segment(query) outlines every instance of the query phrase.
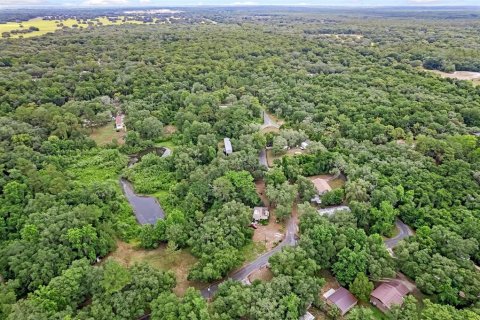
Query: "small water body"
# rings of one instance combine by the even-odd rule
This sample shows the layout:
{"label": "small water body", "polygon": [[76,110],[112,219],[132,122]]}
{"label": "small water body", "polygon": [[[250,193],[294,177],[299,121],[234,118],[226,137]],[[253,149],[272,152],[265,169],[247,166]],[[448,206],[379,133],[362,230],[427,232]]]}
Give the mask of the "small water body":
{"label": "small water body", "polygon": [[154,153],[158,156],[162,157],[166,157],[170,155],[171,153],[170,149],[162,147],[150,147],[134,154],[129,155],[129,160],[128,165],[129,167],[141,160],[143,156],[148,155],[146,154]]}
{"label": "small water body", "polygon": [[132,186],[130,182],[123,178],[121,178],[120,181],[123,191],[133,209],[138,222],[143,225],[144,224],[154,224],[160,219],[164,219],[165,214],[159,203],[156,198],[147,196],[143,196],[137,195],[134,191]]}
{"label": "small water body", "polygon": [[[160,219],[164,219],[165,215],[164,211],[156,198],[148,196],[137,195],[134,191],[133,187],[129,181],[124,178],[120,178],[120,182],[122,189],[134,212],[138,222],[143,225],[146,224],[155,224]],[[130,156],[130,159],[128,165],[129,167],[141,160],[141,158],[145,155],[153,152],[160,156],[165,157],[170,155],[171,151],[167,148],[149,148]]]}

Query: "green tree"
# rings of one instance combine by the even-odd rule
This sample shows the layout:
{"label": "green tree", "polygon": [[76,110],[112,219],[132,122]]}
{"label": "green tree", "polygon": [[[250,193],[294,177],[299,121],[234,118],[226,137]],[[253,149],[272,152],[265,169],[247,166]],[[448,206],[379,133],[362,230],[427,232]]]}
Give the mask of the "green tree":
{"label": "green tree", "polygon": [[373,284],[368,278],[365,274],[366,273],[359,272],[352,283],[351,284],[349,288],[353,295],[354,295],[359,299],[363,301],[368,301],[370,296],[370,294],[373,290],[374,286]]}

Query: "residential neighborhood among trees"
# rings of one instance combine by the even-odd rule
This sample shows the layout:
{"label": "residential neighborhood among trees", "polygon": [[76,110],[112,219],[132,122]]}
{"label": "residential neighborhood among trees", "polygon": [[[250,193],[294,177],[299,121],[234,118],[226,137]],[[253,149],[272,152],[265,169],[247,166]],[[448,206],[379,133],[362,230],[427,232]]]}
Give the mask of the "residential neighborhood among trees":
{"label": "residential neighborhood among trees", "polygon": [[444,9],[371,9],[228,7],[194,7],[175,10],[67,9],[0,10],[0,29],[31,21],[80,21],[79,27],[56,27],[50,32],[23,27],[25,37],[3,36],[0,46],[0,320],[79,319],[227,320],[231,319],[480,320],[480,85],[480,10],[473,8]]}

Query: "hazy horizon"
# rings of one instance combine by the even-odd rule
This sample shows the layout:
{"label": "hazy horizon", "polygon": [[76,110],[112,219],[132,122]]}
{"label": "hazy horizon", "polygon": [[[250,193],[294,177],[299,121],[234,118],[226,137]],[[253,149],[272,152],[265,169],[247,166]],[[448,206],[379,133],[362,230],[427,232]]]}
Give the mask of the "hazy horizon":
{"label": "hazy horizon", "polygon": [[456,1],[448,0],[389,0],[385,1],[379,0],[339,0],[332,3],[332,1],[320,0],[309,1],[307,0],[229,0],[225,1],[211,0],[180,0],[176,1],[168,0],[83,0],[75,2],[71,0],[2,0],[0,4],[0,8],[12,8],[67,7],[71,8],[78,7],[86,8],[105,7],[180,7],[211,6],[215,7],[230,6],[279,6],[302,7],[328,7],[332,8],[339,7],[361,8],[376,7],[380,8],[383,7],[429,7],[433,8],[444,7],[480,7],[478,0],[460,0]]}

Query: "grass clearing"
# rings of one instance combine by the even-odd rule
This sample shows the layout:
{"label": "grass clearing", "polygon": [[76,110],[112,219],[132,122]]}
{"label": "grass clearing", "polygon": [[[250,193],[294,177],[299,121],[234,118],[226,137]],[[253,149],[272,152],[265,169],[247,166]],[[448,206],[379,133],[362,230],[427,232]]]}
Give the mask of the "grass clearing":
{"label": "grass clearing", "polygon": [[273,279],[273,274],[271,270],[267,267],[265,266],[255,271],[248,276],[248,280],[251,282],[256,281],[254,280],[259,280],[263,282],[267,282]]}
{"label": "grass clearing", "polygon": [[146,263],[157,269],[164,271],[171,271],[175,273],[177,281],[177,285],[174,290],[177,295],[182,296],[188,287],[202,288],[202,284],[196,282],[192,282],[187,280],[188,271],[198,260],[187,251],[182,249],[174,251],[168,249],[166,245],[161,245],[159,248],[151,250],[138,249],[135,244],[127,243],[121,241],[117,241],[117,249],[108,256],[108,258],[113,259],[125,266],[129,267],[137,263]]}
{"label": "grass clearing", "polygon": [[269,167],[273,167],[274,165],[274,161],[278,159],[280,159],[285,156],[293,156],[305,153],[306,151],[299,148],[289,148],[286,153],[281,155],[276,156],[274,155],[272,150],[270,149],[268,149],[266,153],[267,157],[267,162]]}
{"label": "grass clearing", "polygon": [[[86,28],[89,26],[88,22],[93,23],[93,26],[121,25],[124,24],[152,24],[156,22],[146,23],[142,21],[132,20],[123,22],[122,20],[126,18],[125,16],[118,16],[119,20],[113,21],[108,20],[106,17],[100,17],[93,19],[88,19],[86,23],[80,23],[75,19],[71,18],[62,20],[44,20],[40,17],[34,18],[27,21],[17,22],[9,22],[4,24],[0,24],[0,34],[6,32],[10,32],[14,30],[25,30],[31,27],[35,27],[39,28],[39,31],[35,31],[23,34],[11,34],[10,38],[27,38],[40,36],[60,30],[64,27],[73,28],[74,24],[81,28]],[[59,24],[63,24],[63,26],[58,26]]]}
{"label": "grass clearing", "polygon": [[240,249],[240,253],[244,258],[244,265],[252,261],[260,255],[266,252],[266,247],[264,243],[260,242],[254,242],[252,241],[242,248]]}
{"label": "grass clearing", "polygon": [[90,138],[95,141],[98,146],[103,146],[111,143],[114,139],[121,145],[125,143],[124,138],[126,134],[126,130],[121,130],[117,132],[114,127],[111,123],[110,123],[101,127],[93,128],[90,134]]}

